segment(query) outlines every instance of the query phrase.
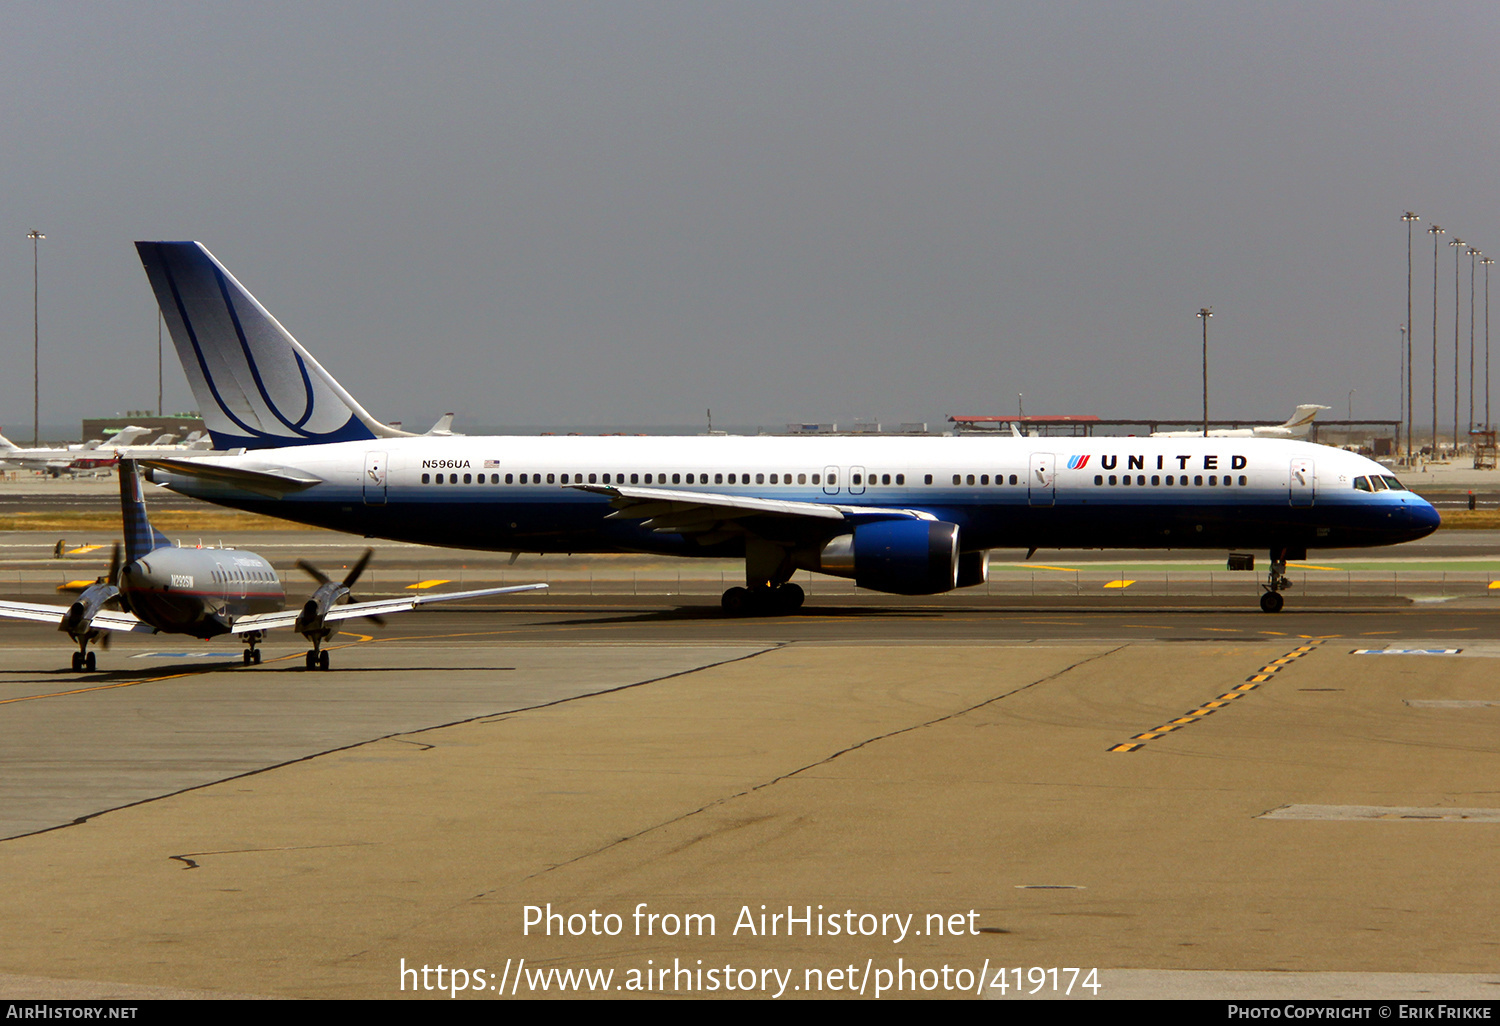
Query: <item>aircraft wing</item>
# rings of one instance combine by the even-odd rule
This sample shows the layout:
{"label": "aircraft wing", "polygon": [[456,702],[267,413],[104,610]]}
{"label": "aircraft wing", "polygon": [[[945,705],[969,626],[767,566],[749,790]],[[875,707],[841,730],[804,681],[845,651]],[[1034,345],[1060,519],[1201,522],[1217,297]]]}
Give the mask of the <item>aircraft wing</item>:
{"label": "aircraft wing", "polygon": [[724,522],[762,516],[832,521],[883,519],[911,519],[934,520],[933,515],[922,510],[769,499],[747,496],[632,486],[582,485],[575,488],[610,497],[615,510],[607,518],[640,519],[643,525],[661,533],[701,533],[722,529]]}
{"label": "aircraft wing", "polygon": [[[468,591],[406,596],[388,599],[345,604],[333,607],[323,617],[323,622],[335,622],[358,617],[379,616],[408,611],[434,603],[548,589],[548,584],[536,583],[524,585]],[[298,607],[277,612],[247,615],[236,620],[230,630],[236,634],[291,626],[295,624],[302,610]]]}
{"label": "aircraft wing", "polygon": [[[72,607],[10,601],[0,601],[0,616],[12,618],[60,624]],[[96,613],[90,622],[91,627],[115,631],[156,633],[156,628],[128,613],[105,610]]]}

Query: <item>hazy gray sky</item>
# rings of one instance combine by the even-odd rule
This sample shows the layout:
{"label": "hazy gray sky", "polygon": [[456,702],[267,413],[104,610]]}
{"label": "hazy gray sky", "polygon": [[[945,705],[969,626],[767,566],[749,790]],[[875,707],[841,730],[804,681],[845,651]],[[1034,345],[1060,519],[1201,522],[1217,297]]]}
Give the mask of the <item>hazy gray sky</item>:
{"label": "hazy gray sky", "polygon": [[[1440,411],[1452,422],[1454,234],[1500,255],[1496,118],[1500,5],[1489,3],[790,3],[772,2],[408,3],[0,3],[0,139],[0,427],[29,439],[31,403],[31,227],[46,232],[41,261],[42,422],[155,406],[155,306],[131,241],[198,238],[377,416],[420,427],[449,409],[465,424],[698,423],[708,406],[719,423],[777,425],[793,420],[941,420],[950,413],[1009,413],[1023,391],[1028,412],[1193,418],[1199,412],[1199,306],[1210,306],[1211,413],[1285,417],[1297,402],[1326,402],[1342,418],[1352,387],[1356,416],[1397,416],[1398,326],[1405,317],[1405,208],[1415,210],[1417,395],[1430,394],[1433,220],[1449,229],[1439,259]],[[167,407],[193,404],[169,350]],[[1469,258],[1462,260],[1462,349],[1467,371]],[[1500,276],[1495,276],[1494,360],[1500,381]]]}

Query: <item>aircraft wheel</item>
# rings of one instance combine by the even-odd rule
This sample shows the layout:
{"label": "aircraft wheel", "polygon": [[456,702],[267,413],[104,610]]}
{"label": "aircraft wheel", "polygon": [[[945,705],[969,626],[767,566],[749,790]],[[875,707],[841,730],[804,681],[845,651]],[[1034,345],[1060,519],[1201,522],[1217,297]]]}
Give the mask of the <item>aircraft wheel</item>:
{"label": "aircraft wheel", "polygon": [[311,670],[316,668],[317,652],[313,650],[309,650],[305,656],[305,668]]}
{"label": "aircraft wheel", "polygon": [[76,652],[72,654],[71,663],[71,669],[76,672],[81,672],[83,668],[83,657],[81,653]]}
{"label": "aircraft wheel", "polygon": [[258,665],[262,662],[262,653],[258,650],[253,650],[251,654],[251,663]]}
{"label": "aircraft wheel", "polygon": [[805,597],[804,590],[798,585],[790,582],[780,586],[775,593],[775,602],[783,612],[794,612],[802,607]]}
{"label": "aircraft wheel", "polygon": [[84,669],[88,672],[94,672],[96,669],[96,654],[93,652],[88,652],[84,658]]}
{"label": "aircraft wheel", "polygon": [[326,650],[318,653],[318,668],[323,671],[328,670],[330,661],[328,652]]}
{"label": "aircraft wheel", "polygon": [[248,665],[252,663],[252,654],[250,650],[246,649],[243,654],[242,660],[243,664]]}
{"label": "aircraft wheel", "polygon": [[1279,592],[1267,591],[1262,594],[1260,601],[1261,608],[1264,612],[1271,613],[1281,612],[1284,604],[1284,598]]}
{"label": "aircraft wheel", "polygon": [[724,592],[721,598],[721,606],[724,611],[733,615],[739,615],[745,613],[749,604],[750,595],[746,588],[740,587],[732,587]]}

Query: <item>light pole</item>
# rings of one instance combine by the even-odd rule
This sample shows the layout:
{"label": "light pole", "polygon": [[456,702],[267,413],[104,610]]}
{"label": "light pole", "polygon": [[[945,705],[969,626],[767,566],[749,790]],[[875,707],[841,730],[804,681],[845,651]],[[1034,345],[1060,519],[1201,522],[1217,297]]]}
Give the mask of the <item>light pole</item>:
{"label": "light pole", "polygon": [[1485,257],[1481,262],[1486,268],[1486,295],[1485,336],[1486,340],[1485,355],[1485,369],[1486,373],[1485,390],[1485,424],[1486,430],[1493,430],[1490,412],[1490,381],[1489,348],[1489,267],[1495,261],[1491,258]]}
{"label": "light pole", "polygon": [[1403,335],[1405,352],[1406,374],[1404,401],[1406,428],[1406,466],[1412,466],[1412,365],[1411,349],[1412,329],[1412,223],[1420,219],[1418,215],[1408,210],[1401,219],[1408,225],[1408,269],[1407,314]]}
{"label": "light pole", "polygon": [[1202,355],[1203,397],[1203,437],[1208,438],[1208,375],[1207,352],[1207,322],[1213,315],[1211,308],[1201,308],[1197,315],[1202,323]]}
{"label": "light pole", "polygon": [[39,332],[38,309],[38,241],[47,237],[42,233],[33,229],[27,236],[33,243],[34,267],[33,296],[34,344],[34,405],[33,446],[39,446]]}
{"label": "light pole", "polygon": [[1432,457],[1436,457],[1437,445],[1437,301],[1439,237],[1445,230],[1435,224],[1428,229],[1434,240],[1434,260],[1432,322],[1432,431],[1431,435]]}
{"label": "light pole", "polygon": [[1398,384],[1400,420],[1395,441],[1396,449],[1399,455],[1401,425],[1408,425],[1407,464],[1410,464],[1410,442],[1407,399],[1408,395],[1408,388],[1403,386],[1402,377],[1404,365],[1409,365],[1409,351],[1406,326],[1401,324],[1398,328],[1400,335],[1400,348],[1398,352]]}
{"label": "light pole", "polygon": [[1469,371],[1468,431],[1472,435],[1474,428],[1474,390],[1475,356],[1475,277],[1477,258],[1483,254],[1476,247],[1469,247],[1468,254],[1471,258],[1471,286],[1470,295],[1471,299]]}
{"label": "light pole", "polygon": [[1465,241],[1456,237],[1448,243],[1455,252],[1455,339],[1454,347],[1455,359],[1454,405],[1453,418],[1454,455],[1456,458],[1459,447],[1458,425],[1459,421],[1460,365],[1460,324],[1459,320],[1460,304],[1460,289],[1459,264]]}

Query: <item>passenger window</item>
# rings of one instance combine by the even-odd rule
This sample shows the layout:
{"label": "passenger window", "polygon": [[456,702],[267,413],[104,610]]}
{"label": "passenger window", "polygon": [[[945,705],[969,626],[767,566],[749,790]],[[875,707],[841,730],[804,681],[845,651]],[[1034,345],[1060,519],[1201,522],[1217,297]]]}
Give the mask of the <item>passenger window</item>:
{"label": "passenger window", "polygon": [[1197,486],[1201,486],[1203,483],[1203,479],[1201,475],[1195,475],[1193,483]]}
{"label": "passenger window", "polygon": [[551,484],[556,483],[555,473],[548,473],[546,476],[546,483]]}
{"label": "passenger window", "polygon": [[468,484],[472,483],[472,475],[467,473],[463,475],[463,483]]}
{"label": "passenger window", "polygon": [[1218,482],[1216,474],[1209,477],[1209,486],[1216,486]]}
{"label": "passenger window", "polygon": [[757,473],[755,477],[757,478],[755,483],[760,484],[764,484],[764,473]]}
{"label": "passenger window", "polygon": [[896,474],[896,484],[899,486],[905,484],[904,478],[904,474]]}
{"label": "passenger window", "polygon": [[989,485],[990,482],[989,475],[981,475],[980,482],[981,485]]}
{"label": "passenger window", "polygon": [[1117,476],[1112,474],[1108,478],[1108,482],[1111,487],[1117,484]]}
{"label": "passenger window", "polygon": [[797,483],[800,485],[805,485],[807,482],[807,475],[803,473],[798,475],[798,479]]}
{"label": "passenger window", "polygon": [[953,474],[952,481],[953,485],[960,485],[962,481],[961,475],[957,474]]}
{"label": "passenger window", "polygon": [[1132,480],[1130,475],[1123,475],[1121,478],[1121,486],[1129,486]]}
{"label": "passenger window", "polygon": [[779,483],[778,474],[774,473],[770,475],[770,483],[775,484]]}
{"label": "passenger window", "polygon": [[815,485],[819,484],[821,479],[821,475],[816,473],[812,475],[812,483]]}
{"label": "passenger window", "polygon": [[1137,485],[1141,486],[1145,486],[1145,475],[1138,475],[1136,481]]}
{"label": "passenger window", "polygon": [[421,483],[426,484],[430,484],[430,475],[426,473],[421,475]]}
{"label": "passenger window", "polygon": [[722,484],[724,479],[723,473],[715,473],[714,478],[714,484]]}
{"label": "passenger window", "polygon": [[1095,486],[1102,486],[1103,482],[1103,475],[1095,475],[1094,482]]}
{"label": "passenger window", "polygon": [[1242,487],[1247,486],[1247,476],[1241,475],[1238,480],[1238,484]]}
{"label": "passenger window", "polygon": [[932,485],[933,481],[933,475],[927,473],[924,477],[924,484],[928,485]]}
{"label": "passenger window", "polygon": [[834,473],[828,475],[827,484],[831,486],[836,486],[838,482],[837,475],[838,474]]}
{"label": "passenger window", "polygon": [[1160,482],[1160,475],[1152,475],[1151,480],[1152,487],[1159,486]]}
{"label": "passenger window", "polygon": [[1017,475],[1013,474],[1009,476],[1009,483],[1012,485],[1017,485],[1018,481]]}

